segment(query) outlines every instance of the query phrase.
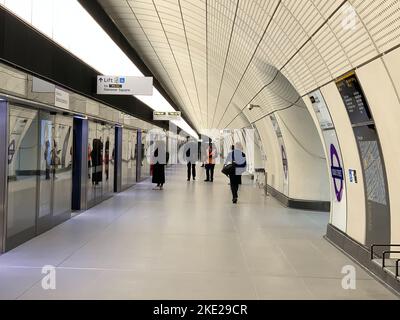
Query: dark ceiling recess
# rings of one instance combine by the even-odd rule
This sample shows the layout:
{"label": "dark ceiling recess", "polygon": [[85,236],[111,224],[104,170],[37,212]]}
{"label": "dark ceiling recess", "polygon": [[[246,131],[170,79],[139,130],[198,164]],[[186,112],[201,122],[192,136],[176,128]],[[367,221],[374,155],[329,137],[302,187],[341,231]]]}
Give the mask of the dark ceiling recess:
{"label": "dark ceiling recess", "polygon": [[140,57],[136,51],[125,37],[120,31],[113,21],[107,14],[98,2],[97,0],[78,0],[79,2],[89,13],[121,49],[131,60],[145,76],[150,76],[154,78],[154,85],[158,90],[171,105],[175,110],[183,112],[181,113],[186,122],[196,131],[198,131],[198,127],[197,129],[190,120],[186,113],[182,110],[176,104],[171,98],[158,80],[146,65]]}

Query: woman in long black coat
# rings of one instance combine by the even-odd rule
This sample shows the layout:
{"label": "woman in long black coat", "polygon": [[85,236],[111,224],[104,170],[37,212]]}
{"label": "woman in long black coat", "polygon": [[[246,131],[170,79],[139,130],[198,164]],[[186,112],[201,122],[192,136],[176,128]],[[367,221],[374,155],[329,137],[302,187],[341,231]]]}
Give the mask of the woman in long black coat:
{"label": "woman in long black coat", "polygon": [[169,154],[166,150],[164,142],[158,142],[157,144],[156,142],[155,152],[154,150],[152,165],[153,163],[153,172],[152,183],[157,184],[155,190],[159,189],[162,190],[164,185],[166,181],[165,176],[165,167],[169,160]]}

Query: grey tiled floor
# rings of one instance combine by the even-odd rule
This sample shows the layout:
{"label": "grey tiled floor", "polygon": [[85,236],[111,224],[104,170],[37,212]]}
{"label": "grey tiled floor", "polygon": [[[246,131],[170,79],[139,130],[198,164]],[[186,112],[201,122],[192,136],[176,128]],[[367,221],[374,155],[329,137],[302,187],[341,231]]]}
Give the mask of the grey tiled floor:
{"label": "grey tiled floor", "polygon": [[[219,175],[214,184],[207,184],[201,181],[187,183],[185,177],[185,168],[177,168],[169,170],[165,191],[152,191],[152,185],[145,182],[111,199],[0,257],[0,299],[396,299],[394,295],[357,266],[357,291],[346,291],[341,288],[343,266],[355,264],[322,238],[329,218],[327,214],[286,209],[270,198],[265,198],[260,190],[249,185],[242,187],[240,202],[236,207],[231,202],[228,181]],[[41,286],[42,275],[41,268],[45,265],[56,265],[56,290],[44,291]]]}

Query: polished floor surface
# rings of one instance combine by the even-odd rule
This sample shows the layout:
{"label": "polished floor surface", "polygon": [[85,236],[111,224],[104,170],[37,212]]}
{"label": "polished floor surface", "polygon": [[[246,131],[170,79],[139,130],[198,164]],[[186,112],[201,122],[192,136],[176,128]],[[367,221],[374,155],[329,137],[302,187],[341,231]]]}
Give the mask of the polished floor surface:
{"label": "polished floor surface", "polygon": [[[394,295],[322,238],[328,221],[328,214],[285,209],[273,199],[264,197],[261,190],[250,185],[242,186],[239,205],[232,205],[227,179],[219,175],[213,185],[202,181],[186,182],[184,167],[168,169],[167,185],[164,191],[153,191],[150,183],[146,182],[118,195],[6,254],[0,256],[0,299],[396,299]],[[342,268],[353,264],[357,270],[356,290],[343,290],[342,285]],[[42,269],[45,265],[56,266],[56,290],[44,290],[42,286]]]}

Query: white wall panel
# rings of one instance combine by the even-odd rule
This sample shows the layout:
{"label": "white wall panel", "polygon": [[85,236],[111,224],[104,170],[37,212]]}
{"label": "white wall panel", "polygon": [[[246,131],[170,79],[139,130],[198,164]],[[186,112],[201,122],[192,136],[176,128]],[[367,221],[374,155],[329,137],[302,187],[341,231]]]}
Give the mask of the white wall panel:
{"label": "white wall panel", "polygon": [[366,229],[366,215],[365,198],[364,183],[358,148],[354,136],[353,130],[346,110],[341,97],[335,83],[332,83],[320,89],[325,99],[333,120],[336,126],[337,133],[341,148],[346,172],[350,169],[356,170],[358,174],[358,184],[350,183],[347,179],[347,204],[348,210],[347,233],[352,238],[361,243],[365,243]]}
{"label": "white wall panel", "polygon": [[371,109],[378,132],[381,145],[386,168],[390,200],[391,221],[392,233],[392,243],[398,243],[400,240],[400,198],[398,195],[400,192],[400,172],[399,168],[400,150],[400,145],[399,141],[400,135],[400,128],[399,124],[400,114],[400,106],[399,99],[385,68],[383,62],[379,59],[357,70],[357,74]]}

